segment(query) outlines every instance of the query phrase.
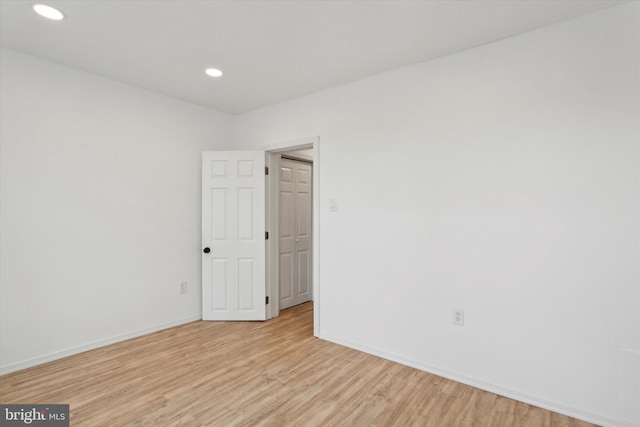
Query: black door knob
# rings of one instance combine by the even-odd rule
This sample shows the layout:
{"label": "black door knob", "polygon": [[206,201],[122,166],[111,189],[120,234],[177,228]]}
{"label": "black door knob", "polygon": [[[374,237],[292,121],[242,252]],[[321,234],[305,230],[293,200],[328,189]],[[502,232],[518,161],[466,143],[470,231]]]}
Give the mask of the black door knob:
{"label": "black door knob", "polygon": [[203,251],[204,253],[208,253],[210,252],[210,248],[209,247],[205,247]]}

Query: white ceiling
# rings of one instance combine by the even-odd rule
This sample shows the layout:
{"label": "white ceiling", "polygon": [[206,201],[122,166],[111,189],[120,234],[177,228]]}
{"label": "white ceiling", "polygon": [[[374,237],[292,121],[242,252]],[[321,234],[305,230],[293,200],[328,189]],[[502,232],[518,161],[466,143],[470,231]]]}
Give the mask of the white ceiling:
{"label": "white ceiling", "polygon": [[[420,62],[544,26],[622,2],[615,0],[485,0],[375,1],[261,1],[163,0],[41,0],[65,12],[67,19],[57,22],[47,20],[32,12],[32,0],[0,0],[0,45],[34,55],[187,101],[230,113],[241,113],[396,68]],[[213,79],[204,74],[204,67],[218,67],[225,72],[223,78]]]}

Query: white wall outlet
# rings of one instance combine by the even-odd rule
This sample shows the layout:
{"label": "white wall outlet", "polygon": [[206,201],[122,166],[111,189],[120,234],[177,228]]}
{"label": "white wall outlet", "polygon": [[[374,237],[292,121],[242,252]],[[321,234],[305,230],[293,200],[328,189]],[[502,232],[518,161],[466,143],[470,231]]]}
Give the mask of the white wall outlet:
{"label": "white wall outlet", "polygon": [[338,209],[337,204],[337,200],[332,198],[333,199],[329,199],[329,211],[332,212],[337,212]]}
{"label": "white wall outlet", "polygon": [[452,322],[454,325],[463,326],[464,324],[464,309],[458,308],[453,308],[453,315]]}
{"label": "white wall outlet", "polygon": [[180,294],[184,294],[187,293],[188,287],[188,282],[185,281],[180,283]]}

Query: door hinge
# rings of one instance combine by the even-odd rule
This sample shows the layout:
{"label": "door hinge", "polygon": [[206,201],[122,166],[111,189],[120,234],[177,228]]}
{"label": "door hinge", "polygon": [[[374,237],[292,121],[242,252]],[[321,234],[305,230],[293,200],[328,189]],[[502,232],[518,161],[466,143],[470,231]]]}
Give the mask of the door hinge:
{"label": "door hinge", "polygon": [[269,233],[267,230],[265,233],[265,240],[268,240],[269,238]]}
{"label": "door hinge", "polygon": [[265,166],[265,175],[269,175],[269,168]]}
{"label": "door hinge", "polygon": [[269,304],[269,296],[266,296],[265,301],[266,301],[265,304]]}

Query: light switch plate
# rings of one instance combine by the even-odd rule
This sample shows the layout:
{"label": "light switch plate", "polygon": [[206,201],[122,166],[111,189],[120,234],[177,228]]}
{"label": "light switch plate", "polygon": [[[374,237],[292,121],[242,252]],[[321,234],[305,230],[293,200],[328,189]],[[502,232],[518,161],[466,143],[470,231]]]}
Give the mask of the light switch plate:
{"label": "light switch plate", "polygon": [[460,308],[453,308],[453,314],[452,323],[455,325],[460,326],[464,326],[464,309]]}

